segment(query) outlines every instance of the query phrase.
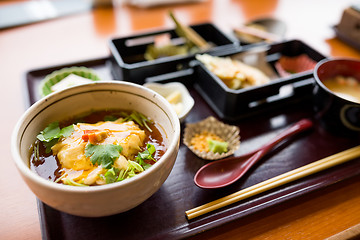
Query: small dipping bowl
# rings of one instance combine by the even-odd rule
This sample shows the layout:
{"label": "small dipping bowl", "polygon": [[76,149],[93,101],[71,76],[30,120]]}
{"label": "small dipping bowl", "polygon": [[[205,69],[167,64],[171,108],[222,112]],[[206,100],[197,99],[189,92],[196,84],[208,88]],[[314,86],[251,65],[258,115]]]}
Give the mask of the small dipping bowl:
{"label": "small dipping bowl", "polygon": [[[176,111],[179,118],[180,122],[184,122],[185,119],[190,112],[193,107],[195,102],[194,101],[185,85],[179,82],[172,82],[168,83],[145,83],[144,86],[158,93],[162,96],[167,100],[169,101]],[[172,102],[169,98],[174,92],[178,92],[180,94],[179,101],[177,102]],[[180,108],[176,106],[179,106],[180,103]]]}
{"label": "small dipping bowl", "polygon": [[315,85],[313,91],[315,112],[317,117],[325,128],[327,130],[331,132],[343,135],[355,135],[360,133],[360,104],[359,102],[343,98],[337,93],[325,86],[324,81],[340,76],[343,77],[350,77],[356,80],[356,84],[360,84],[360,61],[353,59],[324,59],[317,64],[314,70]]}

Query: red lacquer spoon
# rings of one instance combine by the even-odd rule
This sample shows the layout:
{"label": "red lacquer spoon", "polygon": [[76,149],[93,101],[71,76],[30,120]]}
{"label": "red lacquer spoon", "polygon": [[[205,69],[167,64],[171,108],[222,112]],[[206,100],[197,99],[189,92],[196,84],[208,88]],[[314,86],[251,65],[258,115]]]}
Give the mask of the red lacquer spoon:
{"label": "red lacquer spoon", "polygon": [[287,138],[310,128],[314,125],[309,119],[303,119],[290,127],[266,144],[257,150],[247,154],[240,156],[227,158],[212,162],[205,165],[199,169],[194,178],[194,181],[197,186],[208,189],[224,187],[229,185],[233,183],[243,176],[246,172],[275,146],[282,141]]}

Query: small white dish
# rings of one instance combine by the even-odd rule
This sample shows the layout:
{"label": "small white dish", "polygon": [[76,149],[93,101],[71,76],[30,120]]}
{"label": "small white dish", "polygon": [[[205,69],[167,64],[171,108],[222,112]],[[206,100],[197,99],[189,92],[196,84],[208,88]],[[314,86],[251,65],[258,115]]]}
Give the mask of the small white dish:
{"label": "small white dish", "polygon": [[[144,86],[158,93],[170,102],[173,107],[177,113],[177,114],[179,118],[180,122],[183,122],[186,117],[194,106],[194,101],[185,85],[179,82],[173,82],[169,83],[145,83]],[[175,99],[175,98],[179,100],[175,102],[174,101],[173,103],[171,99]]]}

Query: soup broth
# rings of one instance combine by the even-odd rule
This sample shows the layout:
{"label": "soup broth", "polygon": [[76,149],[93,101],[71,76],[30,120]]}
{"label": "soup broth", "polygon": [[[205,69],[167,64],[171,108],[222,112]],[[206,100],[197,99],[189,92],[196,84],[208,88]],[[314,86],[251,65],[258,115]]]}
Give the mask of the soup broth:
{"label": "soup broth", "polygon": [[351,77],[335,76],[337,77],[326,79],[322,82],[326,87],[340,97],[353,102],[360,103],[360,82],[355,79]]}
{"label": "soup broth", "polygon": [[[165,152],[167,148],[166,144],[163,138],[164,134],[158,124],[150,120],[140,113],[117,110],[108,110],[104,111],[97,111],[57,123],[52,123],[38,135],[37,139],[31,147],[30,168],[44,178],[59,183],[78,186],[86,186],[101,185],[119,181],[132,177],[146,170],[158,161]],[[60,137],[43,140],[55,131],[54,129],[60,130]]]}

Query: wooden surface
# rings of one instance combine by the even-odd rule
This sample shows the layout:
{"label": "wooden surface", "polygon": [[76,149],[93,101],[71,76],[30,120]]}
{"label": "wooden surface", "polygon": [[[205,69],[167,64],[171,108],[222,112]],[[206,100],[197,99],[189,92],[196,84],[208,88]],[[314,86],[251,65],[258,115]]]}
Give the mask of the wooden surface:
{"label": "wooden surface", "polygon": [[[13,163],[10,150],[11,132],[17,120],[25,110],[24,97],[23,74],[30,69],[103,57],[109,55],[108,42],[110,38],[124,36],[153,29],[172,28],[174,23],[167,17],[168,9],[173,9],[175,14],[186,24],[193,24],[205,22],[212,22],[226,33],[230,33],[232,28],[239,26],[247,21],[262,17],[274,17],[285,21],[287,25],[286,39],[300,39],[327,56],[360,58],[360,52],[345,44],[336,38],[331,27],[339,22],[343,11],[354,1],[320,0],[315,1],[263,0],[257,1],[245,0],[241,1],[229,0],[209,0],[202,3],[186,4],[145,9],[141,9],[117,4],[114,8],[105,8],[39,23],[4,30],[0,30],[0,72],[2,89],[0,99],[2,109],[1,128],[1,148],[0,193],[1,197],[0,224],[0,239],[41,239],[41,234],[35,197],[22,180]],[[327,188],[287,202],[214,229],[194,236],[194,239],[324,239],[360,223],[360,177],[356,177]],[[11,2],[2,1],[0,6]]]}

